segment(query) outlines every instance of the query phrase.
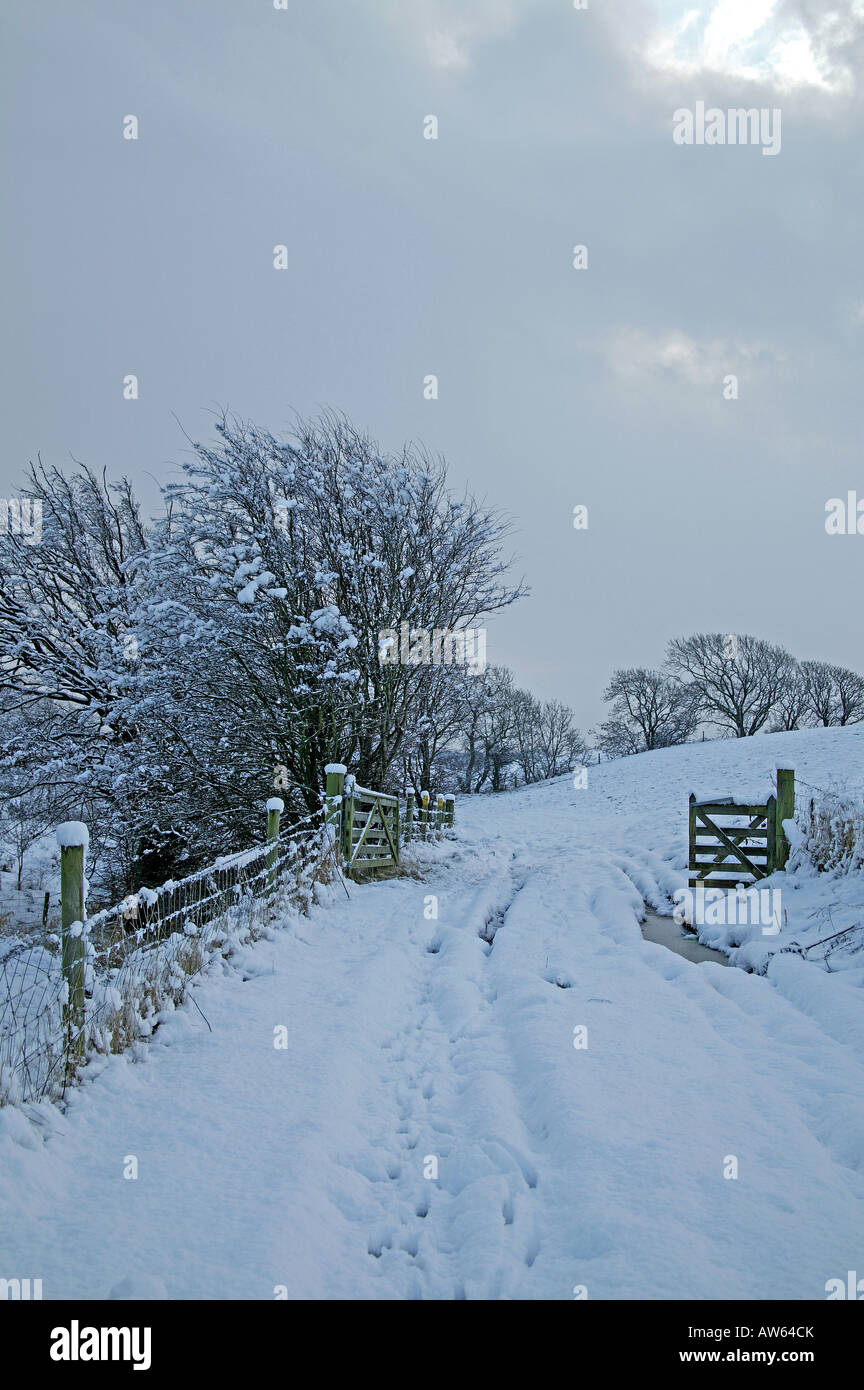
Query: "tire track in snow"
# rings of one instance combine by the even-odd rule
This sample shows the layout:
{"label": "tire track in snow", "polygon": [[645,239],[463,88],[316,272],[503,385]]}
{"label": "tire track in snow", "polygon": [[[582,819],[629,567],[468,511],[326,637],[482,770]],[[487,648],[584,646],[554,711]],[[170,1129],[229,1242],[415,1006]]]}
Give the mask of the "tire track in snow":
{"label": "tire track in snow", "polygon": [[[536,1165],[527,1154],[529,1135],[521,1121],[512,1082],[491,1064],[507,1052],[493,1013],[498,991],[489,982],[488,962],[495,940],[526,881],[526,874],[516,877],[510,864],[505,877],[484,878],[452,922],[445,916],[421,944],[421,979],[414,1022],[393,1035],[389,1045],[395,1115],[392,1132],[379,1142],[395,1151],[390,1161],[391,1184],[379,1184],[381,1216],[368,1235],[369,1256],[381,1262],[381,1274],[406,1298],[494,1298],[510,1296],[536,1258],[540,1245],[529,1198],[539,1182]],[[461,973],[461,989],[454,990],[453,971]],[[447,1278],[441,1278],[441,1253],[446,1256]],[[437,1178],[423,1175],[437,1169]]]}

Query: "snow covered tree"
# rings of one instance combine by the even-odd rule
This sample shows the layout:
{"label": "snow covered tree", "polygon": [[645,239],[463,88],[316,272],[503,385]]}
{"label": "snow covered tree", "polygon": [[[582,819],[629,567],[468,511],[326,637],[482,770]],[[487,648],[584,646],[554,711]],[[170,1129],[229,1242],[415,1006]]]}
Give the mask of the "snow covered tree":
{"label": "snow covered tree", "polygon": [[43,774],[34,753],[38,748],[38,741],[32,737],[28,714],[15,708],[8,692],[0,692],[0,843],[7,842],[14,850],[17,868],[17,889],[21,890],[24,865],[27,852],[47,830],[63,819],[61,794]]}
{"label": "snow covered tree", "polygon": [[[91,824],[91,858],[103,856],[103,880],[115,892],[158,882],[260,837],[262,804],[277,783],[289,819],[319,812],[324,764],[346,762],[362,784],[383,788],[402,757],[414,778],[425,779],[455,732],[467,667],[430,659],[430,638],[467,628],[520,596],[523,586],[508,584],[501,549],[507,529],[499,517],[469,496],[452,497],[444,464],[413,446],[388,455],[341,417],[327,416],[280,440],[253,425],[223,417],[214,445],[196,444],[183,481],[164,489],[164,514],[146,527],[128,481],[114,485],[80,465],[68,479],[58,469],[32,468],[25,493],[43,504],[42,540],[14,533],[0,538],[0,691],[16,720],[12,762],[26,771],[33,796],[50,786],[68,817]],[[382,643],[382,632],[406,631],[410,650],[394,661]]]}
{"label": "snow covered tree", "polygon": [[[524,588],[505,582],[509,563],[500,553],[508,529],[502,519],[467,494],[455,499],[448,490],[446,466],[413,445],[389,456],[342,418],[330,416],[300,427],[291,453],[306,481],[299,494],[328,584],[327,597],[347,618],[358,642],[352,658],[359,675],[350,719],[344,731],[339,760],[355,766],[360,783],[379,787],[411,731],[414,709],[422,706],[428,682],[430,634],[476,627],[484,617],[516,601]],[[398,661],[381,648],[380,633],[404,631],[413,639],[406,660],[401,641]]]}
{"label": "snow covered tree", "polygon": [[39,698],[85,714],[98,733],[124,734],[121,699],[128,671],[126,642],[136,579],[135,563],[147,546],[145,529],[128,479],[111,485],[81,464],[70,478],[40,462],[30,468],[22,495],[42,503],[42,533],[38,545],[13,532],[0,537],[0,688],[16,692],[18,708]]}
{"label": "snow covered tree", "polygon": [[[310,811],[319,805],[322,769],[328,761],[345,762],[365,786],[385,787],[393,761],[408,750],[420,777],[447,733],[448,685],[461,679],[465,666],[434,666],[419,640],[395,662],[382,648],[381,633],[404,628],[413,636],[468,627],[485,613],[512,602],[522,589],[505,585],[500,546],[506,527],[469,497],[454,501],[446,489],[446,468],[413,449],[389,457],[341,418],[327,416],[281,441],[253,425],[225,418],[218,424],[218,445],[198,445],[185,482],[166,489],[168,515],[157,531],[149,559],[148,597],[138,616],[139,644],[150,679],[142,683],[139,719],[156,711],[210,780],[210,801],[233,797],[274,765],[286,769],[287,791]],[[190,711],[196,734],[188,736]]]}
{"label": "snow covered tree", "polygon": [[4,711],[1,755],[17,779],[26,774],[28,798],[42,801],[49,796],[59,818],[87,819],[95,828],[90,847],[98,854],[101,835],[112,837],[111,821],[133,763],[137,734],[127,703],[134,678],[130,642],[131,613],[137,601],[138,563],[147,546],[146,530],[128,479],[112,485],[80,464],[69,477],[39,461],[28,473],[22,495],[41,505],[41,535],[36,543],[15,532],[0,537],[0,692]]}

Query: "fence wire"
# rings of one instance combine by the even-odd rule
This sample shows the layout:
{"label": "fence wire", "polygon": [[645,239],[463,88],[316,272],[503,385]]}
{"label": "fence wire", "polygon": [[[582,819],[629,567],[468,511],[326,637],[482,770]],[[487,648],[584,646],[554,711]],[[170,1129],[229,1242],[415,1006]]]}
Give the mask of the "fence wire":
{"label": "fence wire", "polygon": [[144,888],[84,922],[84,1015],[74,1017],[62,968],[60,938],[54,935],[37,944],[17,943],[0,955],[0,1104],[61,1097],[91,1053],[117,1053],[152,1032],[162,1012],[182,1001],[190,982],[225,943],[255,940],[288,906],[308,911],[315,882],[328,879],[333,867],[333,848],[320,829],[320,815],[307,817],[267,843],[219,859],[205,869],[154,890]]}

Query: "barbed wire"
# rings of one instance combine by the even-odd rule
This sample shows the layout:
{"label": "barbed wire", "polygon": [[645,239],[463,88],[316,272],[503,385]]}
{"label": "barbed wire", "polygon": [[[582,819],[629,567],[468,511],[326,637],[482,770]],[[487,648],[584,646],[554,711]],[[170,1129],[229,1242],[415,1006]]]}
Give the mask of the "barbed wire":
{"label": "barbed wire", "polygon": [[840,793],[835,791],[831,791],[811,784],[796,774],[796,787],[803,786],[827,798],[841,802],[848,802],[854,800],[858,794],[851,792]]}

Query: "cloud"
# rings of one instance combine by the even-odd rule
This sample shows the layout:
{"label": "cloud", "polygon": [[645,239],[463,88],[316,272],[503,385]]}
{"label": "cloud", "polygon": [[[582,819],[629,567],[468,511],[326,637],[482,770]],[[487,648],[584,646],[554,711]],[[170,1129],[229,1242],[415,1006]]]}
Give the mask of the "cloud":
{"label": "cloud", "polygon": [[750,376],[755,368],[783,359],[765,344],[718,339],[700,340],[676,329],[654,333],[630,326],[612,335],[603,346],[606,359],[617,376],[631,379],[652,378],[701,386],[721,384],[726,373],[738,373],[745,365]]}
{"label": "cloud", "polygon": [[781,90],[816,88],[824,92],[842,94],[852,89],[864,26],[864,0],[840,0],[826,9],[825,0],[815,4],[807,0],[706,0],[695,6],[691,0],[661,0],[660,20],[645,44],[645,58],[655,69],[670,75],[718,74],[732,79],[757,81]]}
{"label": "cloud", "polygon": [[462,72],[470,68],[475,48],[481,43],[511,30],[524,12],[533,8],[536,0],[459,0],[386,0],[384,10],[389,23],[402,33],[406,42],[413,52],[430,66],[445,71]]}

